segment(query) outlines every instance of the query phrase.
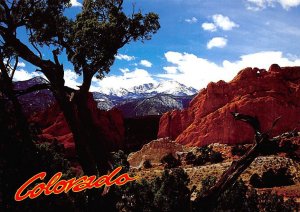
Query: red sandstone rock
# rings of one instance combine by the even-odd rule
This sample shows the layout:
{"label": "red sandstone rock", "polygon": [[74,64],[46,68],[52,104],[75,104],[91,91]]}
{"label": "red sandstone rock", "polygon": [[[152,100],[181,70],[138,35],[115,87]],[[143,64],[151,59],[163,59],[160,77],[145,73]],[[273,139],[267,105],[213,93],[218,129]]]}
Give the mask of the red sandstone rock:
{"label": "red sandstone rock", "polygon": [[[64,144],[64,148],[65,146],[67,156],[71,157],[75,157],[76,153],[75,146],[72,134],[61,111],[58,106],[55,104],[44,112],[37,114],[30,118],[30,121],[35,123],[43,129],[40,138],[43,138],[47,140],[56,139]],[[97,127],[97,133],[102,136],[103,134],[105,141],[111,142],[109,146],[113,148],[117,148],[123,145],[125,136],[125,131],[122,114],[121,112],[115,109],[108,111],[102,111],[97,108],[95,101],[93,101],[92,96],[89,96],[89,100],[88,104],[91,111],[93,115],[93,120]]]}
{"label": "red sandstone rock", "polygon": [[208,84],[207,88],[202,90],[191,102],[188,108],[182,111],[177,110],[164,114],[160,120],[160,126],[158,134],[159,138],[166,137],[170,137],[179,143],[191,146],[200,146],[216,142],[228,144],[232,144],[251,143],[253,139],[253,130],[246,124],[239,121],[235,121],[230,113],[235,111],[246,114],[258,117],[261,124],[262,131],[266,131],[271,127],[272,123],[277,117],[282,117],[271,133],[274,136],[290,130],[300,129],[300,67],[289,67],[281,68],[277,65],[272,65],[268,71],[249,68],[242,70],[231,82],[227,83],[223,81]]}

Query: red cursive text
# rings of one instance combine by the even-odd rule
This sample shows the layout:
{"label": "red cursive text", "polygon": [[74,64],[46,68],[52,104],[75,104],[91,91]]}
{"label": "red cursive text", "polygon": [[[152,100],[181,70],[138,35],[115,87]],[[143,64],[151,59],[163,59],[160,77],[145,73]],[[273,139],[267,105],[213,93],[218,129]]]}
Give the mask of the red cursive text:
{"label": "red cursive text", "polygon": [[56,173],[48,182],[47,185],[43,182],[36,185],[30,190],[25,191],[31,184],[38,180],[43,180],[46,176],[46,172],[42,172],[35,175],[23,184],[17,191],[15,195],[15,201],[22,201],[28,197],[32,199],[36,198],[43,193],[46,195],[65,193],[69,192],[71,190],[74,192],[78,192],[82,191],[86,189],[99,188],[103,186],[107,186],[108,187],[114,185],[114,184],[120,186],[125,184],[128,182],[133,181],[136,179],[131,177],[126,173],[119,176],[114,179],[113,178],[121,171],[122,167],[118,167],[108,175],[104,175],[98,178],[94,175],[89,177],[87,176],[83,176],[78,179],[74,178],[67,180],[59,180],[62,176],[61,172]]}

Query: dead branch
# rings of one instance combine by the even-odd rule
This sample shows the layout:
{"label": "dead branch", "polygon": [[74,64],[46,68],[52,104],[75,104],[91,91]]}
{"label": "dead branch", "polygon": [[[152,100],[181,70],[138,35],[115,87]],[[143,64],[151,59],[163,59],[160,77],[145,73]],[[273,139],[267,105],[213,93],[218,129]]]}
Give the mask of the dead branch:
{"label": "dead branch", "polygon": [[[206,211],[210,211],[216,206],[217,200],[221,193],[222,193],[233,185],[245,169],[247,169],[250,165],[260,153],[260,147],[265,143],[270,141],[268,133],[260,133],[260,125],[259,120],[255,117],[238,113],[232,113],[233,117],[238,120],[245,122],[251,126],[255,131],[254,141],[252,148],[247,151],[239,160],[233,161],[231,165],[228,170],[223,173],[221,177],[214,186],[209,189],[203,196],[196,198],[195,203]],[[273,125],[274,125],[278,122],[277,118]]]}
{"label": "dead branch", "polygon": [[17,95],[18,97],[23,95],[27,95],[26,94],[41,90],[48,89],[52,88],[51,87],[51,85],[49,84],[38,84],[34,85],[24,90],[15,90],[16,97]]}

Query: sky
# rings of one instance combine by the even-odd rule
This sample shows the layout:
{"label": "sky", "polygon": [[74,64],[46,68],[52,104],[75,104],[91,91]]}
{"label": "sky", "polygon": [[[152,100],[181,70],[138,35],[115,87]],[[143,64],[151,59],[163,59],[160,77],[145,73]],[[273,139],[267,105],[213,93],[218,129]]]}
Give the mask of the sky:
{"label": "sky", "polygon": [[[271,64],[276,63],[282,66],[300,66],[300,0],[144,0],[128,1],[124,0],[124,10],[129,14],[132,10],[133,3],[136,9],[140,9],[143,13],[154,12],[158,14],[160,18],[161,29],[153,37],[150,41],[140,42],[133,42],[120,49],[109,74],[102,81],[94,78],[90,91],[103,91],[112,89],[127,88],[147,83],[156,83],[167,80],[174,80],[185,85],[200,89],[206,87],[209,82],[216,82],[220,80],[231,81],[241,69],[248,67],[255,67],[267,69]],[[66,85],[75,88],[81,84],[82,78],[73,72],[73,67],[63,54],[59,59],[64,64]],[[24,61],[20,61],[14,80],[26,80],[32,77],[42,75],[34,70],[37,69]],[[71,0],[72,7],[66,11],[66,16],[73,17],[81,10],[82,0]],[[21,30],[18,35],[21,39],[25,32]],[[47,55],[47,48],[43,53]]]}

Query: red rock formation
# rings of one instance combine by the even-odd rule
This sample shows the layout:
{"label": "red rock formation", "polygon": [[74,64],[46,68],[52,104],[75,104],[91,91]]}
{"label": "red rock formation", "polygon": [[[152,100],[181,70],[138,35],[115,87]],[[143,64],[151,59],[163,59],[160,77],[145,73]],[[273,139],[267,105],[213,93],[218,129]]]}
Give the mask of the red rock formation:
{"label": "red rock formation", "polygon": [[[71,157],[75,157],[75,146],[72,134],[61,111],[58,106],[55,104],[44,112],[37,114],[30,118],[30,121],[35,123],[43,129],[40,137],[49,140],[56,139],[63,143],[66,150],[67,156]],[[119,147],[124,144],[125,132],[122,114],[121,112],[115,109],[108,111],[102,111],[98,109],[95,101],[93,100],[90,94],[88,105],[93,115],[93,120],[97,127],[99,135],[104,135],[106,141],[111,142],[110,147],[115,148]]]}
{"label": "red rock formation", "polygon": [[277,65],[272,65],[268,71],[249,68],[242,70],[231,82],[227,83],[223,81],[208,84],[207,88],[202,90],[191,102],[188,108],[182,111],[177,110],[164,114],[160,120],[160,126],[158,134],[159,138],[166,137],[170,137],[179,143],[191,146],[200,146],[216,142],[230,144],[247,143],[251,143],[253,139],[253,131],[249,126],[242,122],[235,121],[230,113],[235,111],[253,116],[257,116],[261,124],[262,131],[267,131],[271,126],[273,121],[280,115],[281,119],[272,131],[273,136],[295,129],[300,129],[300,67],[289,67],[281,68]]}

